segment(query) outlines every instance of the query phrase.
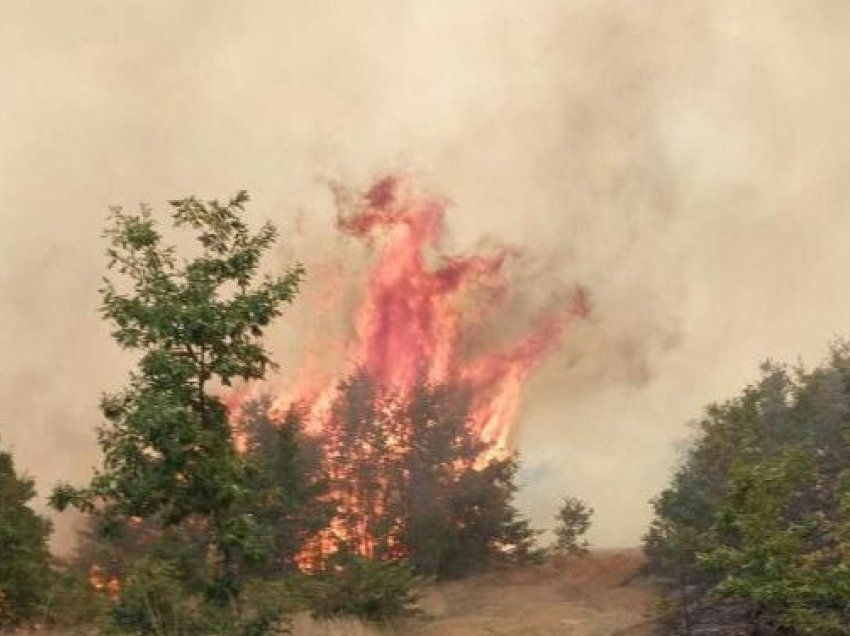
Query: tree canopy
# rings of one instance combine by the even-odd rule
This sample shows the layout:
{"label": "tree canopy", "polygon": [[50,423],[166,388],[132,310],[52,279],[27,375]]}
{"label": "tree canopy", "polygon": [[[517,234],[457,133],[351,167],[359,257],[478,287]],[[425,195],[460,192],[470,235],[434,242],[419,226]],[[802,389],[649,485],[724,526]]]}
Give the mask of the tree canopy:
{"label": "tree canopy", "polygon": [[50,582],[50,558],[47,541],[51,531],[50,521],[35,513],[29,504],[36,495],[33,479],[17,474],[11,452],[0,450],[0,627],[25,620],[37,618],[42,612]]}
{"label": "tree canopy", "polygon": [[710,406],[699,423],[695,442],[671,483],[654,502],[655,517],[645,541],[653,570],[666,574],[673,581],[678,610],[672,619],[688,630],[699,624],[729,625],[742,622],[757,629],[796,634],[850,634],[847,609],[850,598],[850,438],[850,348],[838,344],[827,363],[811,371],[772,363],[764,364],[762,378],[725,403]]}
{"label": "tree canopy", "polygon": [[369,375],[360,370],[342,384],[323,432],[331,494],[336,498],[338,529],[329,536],[342,539],[350,550],[375,559],[407,559],[418,574],[440,577],[457,577],[501,563],[534,559],[536,534],[514,506],[516,458],[489,456],[490,445],[481,442],[469,427],[469,397],[461,386],[418,382],[407,396],[379,387]]}
{"label": "tree canopy", "polygon": [[294,296],[304,271],[296,265],[280,276],[260,276],[261,259],[276,239],[276,229],[268,222],[253,233],[243,218],[248,194],[243,191],[224,203],[191,197],[171,202],[174,231],[188,230],[197,246],[183,255],[166,239],[150,209],[144,206],[134,215],[115,207],[107,230],[109,270],[119,278],[107,278],[101,292],[103,317],[113,325],[112,336],[121,348],[140,352],[138,365],[124,390],[103,397],[100,408],[107,422],[98,431],[104,461],[87,488],[78,489],[65,484],[55,488],[51,501],[60,511],[70,504],[99,518],[103,533],[118,533],[131,518],[154,519],[165,528],[192,519],[203,526],[210,543],[222,560],[221,578],[232,587],[237,562],[260,555],[256,523],[246,508],[247,492],[244,462],[234,447],[226,408],[214,391],[215,387],[262,377],[273,364],[261,340],[264,330]]}

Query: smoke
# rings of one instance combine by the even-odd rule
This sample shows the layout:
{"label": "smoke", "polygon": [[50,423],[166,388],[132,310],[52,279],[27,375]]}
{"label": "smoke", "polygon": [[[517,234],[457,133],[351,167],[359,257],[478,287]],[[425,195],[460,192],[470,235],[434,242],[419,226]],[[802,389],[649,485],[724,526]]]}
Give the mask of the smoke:
{"label": "smoke", "polygon": [[[377,174],[402,170],[427,189],[450,197],[451,252],[465,254],[484,240],[523,248],[529,305],[542,301],[551,290],[583,283],[592,293],[594,314],[567,334],[562,351],[541,368],[526,393],[518,442],[526,461],[524,506],[544,526],[561,494],[571,492],[590,499],[597,511],[596,543],[633,543],[649,517],[646,500],[665,483],[688,421],[708,401],[724,397],[754,375],[757,362],[768,356],[816,360],[832,336],[847,332],[850,304],[844,273],[849,271],[850,126],[847,122],[850,8],[843,0],[602,1],[334,2],[89,2],[86,10],[56,1],[0,5],[0,51],[5,96],[0,121],[0,434],[22,467],[36,476],[42,493],[60,477],[81,482],[98,460],[94,432],[98,394],[118,386],[131,360],[114,347],[97,313],[97,292],[104,264],[100,234],[108,204],[160,203],[182,195],[225,196],[243,187],[255,194],[252,216],[273,218],[285,230],[281,261],[297,258],[313,265],[304,297],[322,297],[322,265],[348,253],[356,273],[358,253],[332,234],[335,209],[325,180],[364,187]],[[298,326],[319,328],[296,308],[273,335],[281,362],[298,342]],[[506,314],[498,327],[510,330],[513,317]]]}

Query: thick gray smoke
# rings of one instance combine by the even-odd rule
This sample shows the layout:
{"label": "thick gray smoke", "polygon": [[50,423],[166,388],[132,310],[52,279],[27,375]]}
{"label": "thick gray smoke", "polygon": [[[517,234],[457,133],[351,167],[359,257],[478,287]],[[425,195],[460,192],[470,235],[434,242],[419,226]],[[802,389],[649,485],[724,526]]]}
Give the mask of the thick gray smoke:
{"label": "thick gray smoke", "polygon": [[519,245],[553,288],[580,281],[594,297],[594,317],[569,333],[562,353],[543,366],[530,388],[518,441],[526,461],[524,505],[545,526],[561,494],[571,491],[590,500],[599,511],[594,538],[600,544],[635,543],[648,517],[647,500],[668,477],[688,421],[705,402],[728,394],[754,375],[757,362],[768,356],[817,359],[830,337],[850,331],[850,249],[850,125],[848,119],[850,5],[844,0],[696,0],[369,1],[93,1],[80,5],[55,0],[37,3],[0,2],[0,60],[3,82],[0,143],[0,435],[44,491],[59,478],[83,480],[98,459],[94,439],[98,393],[119,386],[129,360],[115,349],[97,313],[97,289],[104,264],[99,236],[108,203],[161,202],[181,195],[226,196],[243,186],[255,194],[254,214],[271,217],[291,233],[284,253],[316,264],[336,249],[325,176],[356,187],[380,172],[402,169],[451,199],[452,249],[465,250],[483,239]]}

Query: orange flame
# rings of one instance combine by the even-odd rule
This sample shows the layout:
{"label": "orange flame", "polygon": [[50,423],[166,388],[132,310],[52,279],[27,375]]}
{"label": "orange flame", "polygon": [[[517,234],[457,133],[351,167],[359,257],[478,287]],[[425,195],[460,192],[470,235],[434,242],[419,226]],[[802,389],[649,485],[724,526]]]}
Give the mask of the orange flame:
{"label": "orange flame", "polygon": [[[353,336],[346,342],[320,343],[314,351],[347,351],[350,367],[337,370],[337,375],[309,373],[319,355],[310,353],[293,386],[277,395],[274,408],[280,413],[297,403],[306,414],[307,431],[319,433],[328,428],[339,382],[354,369],[362,370],[380,386],[403,400],[419,381],[456,384],[465,388],[472,397],[469,426],[480,440],[490,445],[487,458],[504,456],[510,449],[512,428],[516,422],[524,386],[536,364],[558,346],[566,325],[589,312],[587,295],[581,289],[567,301],[539,316],[533,327],[515,341],[497,349],[470,354],[466,345],[470,332],[501,308],[510,282],[505,264],[514,251],[502,247],[486,254],[447,256],[440,250],[446,204],[443,199],[418,195],[407,180],[389,176],[376,182],[351,210],[340,210],[338,229],[370,246],[374,254],[364,293],[352,319]],[[242,406],[260,387],[247,387],[224,397],[233,418],[237,420]],[[337,523],[320,536],[311,549],[327,555],[332,537],[347,534]],[[348,501],[347,507],[359,505]]]}
{"label": "orange flame", "polygon": [[[366,291],[353,317],[354,338],[342,343],[319,342],[309,351],[292,387],[282,390],[275,401],[275,411],[282,414],[295,402],[306,409],[308,430],[320,433],[340,380],[354,368],[365,370],[378,384],[404,396],[419,379],[434,383],[461,383],[475,396],[469,424],[483,441],[492,443],[502,452],[509,450],[511,430],[518,413],[523,386],[537,363],[558,346],[565,328],[572,320],[586,316],[589,310],[587,295],[581,288],[568,300],[539,317],[535,326],[518,340],[498,350],[464,356],[461,351],[463,336],[497,310],[510,284],[504,264],[513,251],[502,247],[490,253],[459,257],[443,256],[438,247],[444,232],[445,200],[416,193],[407,180],[389,176],[376,182],[361,199],[353,212],[341,211],[338,221],[339,230],[371,245],[376,255],[368,275]],[[330,375],[315,372],[315,361],[326,351],[348,351],[349,367]],[[223,398],[233,418],[237,420],[243,404],[261,389],[255,385],[232,391]],[[426,255],[436,253],[438,266],[431,268],[426,264]]]}

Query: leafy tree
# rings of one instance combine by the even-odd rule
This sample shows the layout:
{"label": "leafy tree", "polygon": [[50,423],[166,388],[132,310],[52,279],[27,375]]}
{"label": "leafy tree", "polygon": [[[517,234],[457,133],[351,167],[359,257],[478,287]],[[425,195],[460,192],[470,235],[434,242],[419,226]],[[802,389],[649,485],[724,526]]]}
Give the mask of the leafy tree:
{"label": "leafy tree", "polygon": [[572,496],[566,496],[563,501],[556,516],[556,526],[554,530],[556,539],[554,547],[557,552],[572,554],[583,554],[587,552],[588,542],[582,538],[590,528],[592,516],[594,512],[584,501]]}
{"label": "leafy tree", "polygon": [[731,476],[729,491],[718,511],[714,539],[698,557],[701,566],[720,573],[721,577],[713,592],[714,596],[747,600],[750,609],[750,621],[756,626],[763,623],[798,633],[824,635],[850,633],[845,613],[850,596],[850,564],[837,553],[821,511],[804,501],[814,495],[818,474],[810,453],[803,449],[789,449],[775,457],[753,465],[736,467]]}
{"label": "leafy tree", "polygon": [[263,547],[258,537],[256,524],[247,510],[245,463],[234,447],[225,407],[213,390],[236,379],[261,379],[272,363],[260,340],[264,330],[294,296],[303,272],[296,266],[281,276],[258,279],[261,258],[278,236],[274,227],[268,223],[253,233],[242,217],[249,196],[242,191],[226,203],[188,198],[171,202],[173,226],[193,232],[198,248],[181,258],[173,245],[168,245],[148,207],[133,215],[115,207],[107,230],[109,269],[121,276],[120,280],[107,279],[101,291],[103,317],[112,323],[114,340],[122,347],[142,354],[125,390],[104,397],[100,406],[107,423],[99,430],[99,442],[105,457],[89,486],[80,490],[64,484],[56,488],[50,502],[60,510],[72,505],[99,518],[102,533],[118,533],[132,518],[153,519],[164,528],[188,522],[202,528],[218,563],[211,593],[224,599],[237,594],[240,562],[260,557]]}
{"label": "leafy tree", "polygon": [[653,502],[656,515],[645,542],[651,570],[669,577],[672,596],[677,599],[680,620],[672,620],[675,630],[708,629],[733,631],[735,625],[749,624],[749,629],[788,634],[850,634],[850,568],[849,535],[850,439],[847,426],[850,413],[850,348],[839,343],[827,363],[811,371],[770,363],[764,364],[762,378],[728,402],[708,407],[690,451],[669,487]]}
{"label": "leafy tree", "polygon": [[38,515],[30,508],[29,503],[35,496],[34,483],[32,479],[17,474],[10,452],[0,450],[0,627],[42,616],[51,577],[50,560],[47,542],[51,529],[50,522]]}

